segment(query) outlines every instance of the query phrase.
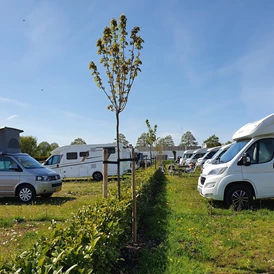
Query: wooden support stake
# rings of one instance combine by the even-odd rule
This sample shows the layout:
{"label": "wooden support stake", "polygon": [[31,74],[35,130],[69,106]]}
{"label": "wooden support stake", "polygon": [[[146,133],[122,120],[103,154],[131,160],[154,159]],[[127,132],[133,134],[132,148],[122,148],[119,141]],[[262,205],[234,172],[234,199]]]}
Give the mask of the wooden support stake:
{"label": "wooden support stake", "polygon": [[[137,213],[136,202],[136,194],[135,177],[135,161],[133,160],[132,163],[132,239],[133,243],[136,243],[137,241],[137,218],[136,211]],[[132,160],[135,156],[134,149],[132,146],[132,156],[131,154]]]}
{"label": "wooden support stake", "polygon": [[[108,179],[108,165],[109,164],[105,163],[103,165],[103,198],[107,198],[107,193],[108,189],[107,191]],[[107,161],[108,157],[108,151],[107,149],[103,149],[103,161]]]}

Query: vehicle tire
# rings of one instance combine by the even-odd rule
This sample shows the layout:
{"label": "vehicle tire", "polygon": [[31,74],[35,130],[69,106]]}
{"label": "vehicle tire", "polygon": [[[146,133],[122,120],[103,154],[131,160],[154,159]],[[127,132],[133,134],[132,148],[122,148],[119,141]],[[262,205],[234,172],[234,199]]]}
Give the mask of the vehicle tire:
{"label": "vehicle tire", "polygon": [[35,200],[36,196],[35,190],[31,185],[25,184],[23,185],[21,185],[18,187],[17,196],[20,202],[25,203],[29,203]]}
{"label": "vehicle tire", "polygon": [[252,188],[248,186],[243,184],[236,184],[238,185],[233,185],[226,191],[225,196],[225,201],[228,207],[232,207],[236,210],[248,209],[252,206],[253,202],[253,193]]}
{"label": "vehicle tire", "polygon": [[96,181],[102,181],[103,180],[103,176],[101,172],[97,172],[93,173],[93,179]]}

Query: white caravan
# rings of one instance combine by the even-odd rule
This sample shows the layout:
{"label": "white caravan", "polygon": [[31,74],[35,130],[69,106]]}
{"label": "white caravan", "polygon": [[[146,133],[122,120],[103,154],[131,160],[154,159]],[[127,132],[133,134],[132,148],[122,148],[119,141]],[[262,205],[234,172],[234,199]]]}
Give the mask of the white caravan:
{"label": "white caravan", "polygon": [[[71,178],[88,177],[92,177],[94,180],[99,181],[103,179],[103,148],[107,148],[114,153],[110,154],[108,161],[117,161],[117,148],[115,143],[110,143],[106,144],[78,145],[70,145],[59,147],[52,151],[50,156],[44,163],[44,165],[60,174],[62,179]],[[120,174],[122,175],[130,170],[130,161],[120,161]],[[120,159],[130,159],[130,150],[121,146],[120,149]],[[117,164],[108,164],[108,176],[117,175]]]}
{"label": "white caravan", "polygon": [[230,147],[220,158],[220,163],[215,165],[210,165],[204,169],[198,180],[198,191],[202,196],[216,200],[225,201],[228,206],[232,206],[237,209],[247,208],[253,203],[253,199],[273,198],[274,196],[274,113],[260,120],[247,124],[239,129],[233,136],[234,143]]}

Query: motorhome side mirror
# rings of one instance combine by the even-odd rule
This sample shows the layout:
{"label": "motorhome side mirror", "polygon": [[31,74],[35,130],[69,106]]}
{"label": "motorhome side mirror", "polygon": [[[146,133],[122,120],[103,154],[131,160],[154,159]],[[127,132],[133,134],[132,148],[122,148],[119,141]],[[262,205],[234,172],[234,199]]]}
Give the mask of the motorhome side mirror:
{"label": "motorhome side mirror", "polygon": [[251,165],[251,161],[250,157],[248,153],[244,153],[240,159],[239,158],[238,165],[250,166]]}

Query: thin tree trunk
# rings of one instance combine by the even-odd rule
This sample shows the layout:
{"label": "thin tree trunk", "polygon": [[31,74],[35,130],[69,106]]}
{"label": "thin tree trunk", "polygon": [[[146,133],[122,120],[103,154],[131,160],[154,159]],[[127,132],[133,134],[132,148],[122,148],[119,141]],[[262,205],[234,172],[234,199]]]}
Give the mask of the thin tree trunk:
{"label": "thin tree trunk", "polygon": [[118,196],[119,201],[121,197],[120,184],[120,151],[119,147],[120,149],[119,132],[119,114],[120,113],[116,112],[116,132],[117,148],[117,180]]}

